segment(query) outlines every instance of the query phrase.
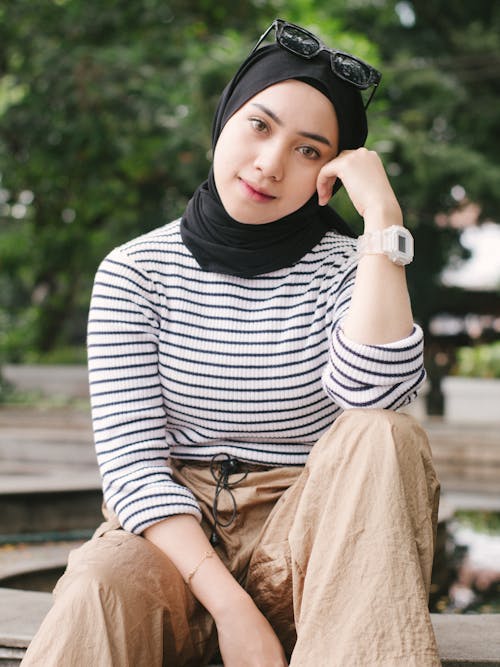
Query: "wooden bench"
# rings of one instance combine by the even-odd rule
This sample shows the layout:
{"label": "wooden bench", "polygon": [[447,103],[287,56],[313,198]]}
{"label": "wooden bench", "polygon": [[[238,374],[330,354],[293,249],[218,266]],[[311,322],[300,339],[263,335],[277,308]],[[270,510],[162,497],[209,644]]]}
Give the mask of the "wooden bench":
{"label": "wooden bench", "polygon": [[[436,633],[443,667],[500,667],[500,614],[468,615],[444,615],[432,614],[432,620]],[[17,667],[30,641],[51,605],[51,594],[13,589],[0,588],[0,667]]]}

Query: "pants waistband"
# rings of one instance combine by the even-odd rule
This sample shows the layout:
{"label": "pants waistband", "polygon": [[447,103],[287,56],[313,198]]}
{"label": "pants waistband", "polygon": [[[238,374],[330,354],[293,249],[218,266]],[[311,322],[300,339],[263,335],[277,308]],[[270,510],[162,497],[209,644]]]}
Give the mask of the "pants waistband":
{"label": "pants waistband", "polygon": [[277,467],[275,466],[260,464],[255,464],[230,457],[230,459],[225,458],[205,460],[181,459],[172,458],[173,464],[179,469],[185,466],[190,467],[206,469],[212,467],[217,469],[223,465],[227,466],[229,459],[232,466],[230,472],[231,474],[235,474],[249,472],[264,472]]}

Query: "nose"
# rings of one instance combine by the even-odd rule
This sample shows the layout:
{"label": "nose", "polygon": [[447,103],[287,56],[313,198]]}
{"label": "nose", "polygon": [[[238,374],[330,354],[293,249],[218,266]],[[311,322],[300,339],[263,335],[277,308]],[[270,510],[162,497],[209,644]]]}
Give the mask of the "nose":
{"label": "nose", "polygon": [[259,171],[263,177],[276,181],[282,180],[284,172],[285,162],[285,158],[284,149],[278,141],[266,141],[260,145],[254,161],[254,167]]}

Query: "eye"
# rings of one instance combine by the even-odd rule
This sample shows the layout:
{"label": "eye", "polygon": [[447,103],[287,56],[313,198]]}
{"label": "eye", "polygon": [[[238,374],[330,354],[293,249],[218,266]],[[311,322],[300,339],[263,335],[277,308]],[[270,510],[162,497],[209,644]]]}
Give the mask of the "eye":
{"label": "eye", "polygon": [[262,119],[254,117],[253,117],[249,119],[252,127],[256,132],[263,133],[267,131],[268,130],[268,126]]}
{"label": "eye", "polygon": [[315,148],[311,146],[299,146],[298,150],[305,158],[310,159],[316,159],[320,157],[321,157],[320,152]]}

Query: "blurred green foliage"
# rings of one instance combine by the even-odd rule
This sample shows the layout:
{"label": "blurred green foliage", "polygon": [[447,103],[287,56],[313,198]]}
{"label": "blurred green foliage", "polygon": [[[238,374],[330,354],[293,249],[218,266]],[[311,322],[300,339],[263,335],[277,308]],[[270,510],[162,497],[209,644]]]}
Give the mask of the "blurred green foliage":
{"label": "blurred green foliage", "polygon": [[471,347],[464,346],[457,349],[456,356],[456,363],[453,369],[453,374],[461,376],[470,377],[493,378],[500,379],[500,341],[490,344],[478,345]]}
{"label": "blurred green foliage", "polygon": [[[500,6],[492,0],[461,3],[444,0],[397,2],[386,0],[289,0],[242,0],[239,4],[225,0],[110,0],[100,3],[78,0],[1,0],[0,9],[0,360],[18,361],[40,357],[58,347],[82,345],[92,279],[100,260],[112,247],[179,216],[195,187],[205,178],[209,166],[211,118],[221,89],[270,21],[277,15],[310,27],[331,44],[353,52],[380,67],[385,76],[370,110],[370,145],[381,153],[416,240],[417,258],[408,273],[417,318],[426,326],[432,314],[442,309],[444,296],[438,275],[450,256],[464,256],[455,230],[435,226],[436,213],[449,213],[463,204],[451,195],[453,186],[462,185],[466,200],[479,202],[484,217],[496,214],[500,201],[499,137],[500,117],[497,112],[500,56]],[[360,229],[360,223],[342,191],[335,201],[341,213]]]}
{"label": "blurred green foliage", "polygon": [[464,510],[460,510],[455,513],[454,517],[457,522],[462,525],[473,528],[476,532],[491,535],[500,535],[500,513],[491,511]]}

